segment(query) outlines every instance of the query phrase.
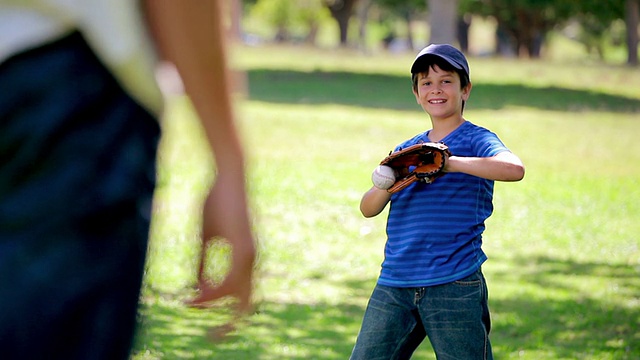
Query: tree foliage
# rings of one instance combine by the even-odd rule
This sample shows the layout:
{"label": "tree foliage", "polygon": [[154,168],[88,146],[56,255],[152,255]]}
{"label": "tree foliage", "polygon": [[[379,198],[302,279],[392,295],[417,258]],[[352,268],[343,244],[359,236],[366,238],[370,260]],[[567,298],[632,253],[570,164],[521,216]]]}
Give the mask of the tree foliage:
{"label": "tree foliage", "polygon": [[502,45],[510,46],[513,52],[522,56],[539,57],[540,50],[548,32],[556,28],[563,26],[570,20],[577,22],[580,26],[581,35],[577,38],[589,46],[597,45],[613,22],[618,19],[624,19],[624,6],[625,0],[481,0],[462,0],[460,11],[494,18],[498,25],[497,36]]}
{"label": "tree foliage", "polygon": [[[374,2],[383,12],[401,19],[404,23],[407,29],[407,40],[409,48],[414,48],[414,42],[410,25],[416,14],[423,14],[426,9],[427,0],[375,0]],[[390,41],[395,35],[391,30],[385,42]]]}
{"label": "tree foliage", "polygon": [[625,0],[613,0],[601,1],[589,0],[580,2],[580,7],[575,9],[575,13],[573,18],[579,25],[579,31],[577,35],[577,40],[584,44],[588,52],[596,51],[601,59],[604,59],[605,48],[604,44],[606,40],[612,40],[620,45],[623,41],[624,31],[615,31],[618,30],[613,24],[622,24],[625,17]]}
{"label": "tree foliage", "polygon": [[276,29],[276,33],[275,37],[276,41],[290,41],[292,37],[291,33],[293,28],[302,28],[306,33],[304,37],[306,41],[313,43],[318,29],[318,24],[323,18],[328,16],[326,9],[323,5],[322,0],[257,0],[251,8],[251,14],[260,18]]}
{"label": "tree foliage", "polygon": [[571,12],[569,4],[574,2],[570,0],[467,0],[461,2],[461,11],[494,18],[497,23],[497,37],[500,44],[509,46],[515,54],[533,57],[538,57],[543,42],[546,35],[551,29],[567,20],[570,16]]}
{"label": "tree foliage", "polygon": [[[564,28],[568,24],[572,24],[574,39],[583,43],[588,51],[596,51],[600,57],[604,57],[605,43],[613,39],[621,44],[625,36],[631,52],[637,53],[637,34],[627,24],[625,35],[625,22],[638,17],[625,16],[625,4],[629,9],[629,3],[634,3],[637,10],[639,0],[459,0],[459,17],[471,14],[494,18],[497,24],[496,35],[498,53],[507,48],[508,53],[526,57],[539,57],[543,46],[550,31]],[[330,16],[335,20],[339,30],[339,45],[347,46],[350,19],[354,16],[359,0],[242,0],[244,4],[252,9],[251,13],[259,16],[277,30],[276,39],[284,41],[290,40],[291,28],[304,28],[307,33],[306,39],[313,43],[321,18]],[[427,7],[427,0],[366,0],[365,4],[367,9],[372,5],[387,18],[402,19],[410,30],[410,22],[415,19],[416,14],[423,14]],[[407,41],[412,45],[411,31],[409,30]],[[360,20],[366,24],[366,17]]]}

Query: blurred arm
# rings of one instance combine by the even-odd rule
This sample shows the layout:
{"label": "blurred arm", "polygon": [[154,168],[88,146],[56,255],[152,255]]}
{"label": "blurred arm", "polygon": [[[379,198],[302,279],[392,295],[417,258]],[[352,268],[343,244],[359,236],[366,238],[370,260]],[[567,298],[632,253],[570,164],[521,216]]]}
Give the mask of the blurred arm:
{"label": "blurred arm", "polygon": [[220,236],[228,240],[233,248],[232,267],[227,277],[217,289],[205,288],[200,284],[202,292],[195,303],[199,304],[227,295],[239,297],[242,306],[249,307],[253,266],[255,259],[255,247],[248,218],[243,151],[236,126],[230,91],[231,87],[230,75],[227,67],[226,50],[220,5],[218,1],[212,0],[145,0],[145,10],[151,34],[162,57],[175,65],[184,84],[185,90],[192,102],[201,122],[216,163],[218,174],[203,207],[203,242],[214,236]]}

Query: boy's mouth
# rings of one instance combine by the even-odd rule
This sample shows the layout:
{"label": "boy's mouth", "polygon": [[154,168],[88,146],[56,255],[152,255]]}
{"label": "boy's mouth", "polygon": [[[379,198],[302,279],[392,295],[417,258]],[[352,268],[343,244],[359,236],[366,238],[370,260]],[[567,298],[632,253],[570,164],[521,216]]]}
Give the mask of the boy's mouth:
{"label": "boy's mouth", "polygon": [[434,99],[427,101],[431,104],[441,104],[446,102],[446,100],[442,99]]}

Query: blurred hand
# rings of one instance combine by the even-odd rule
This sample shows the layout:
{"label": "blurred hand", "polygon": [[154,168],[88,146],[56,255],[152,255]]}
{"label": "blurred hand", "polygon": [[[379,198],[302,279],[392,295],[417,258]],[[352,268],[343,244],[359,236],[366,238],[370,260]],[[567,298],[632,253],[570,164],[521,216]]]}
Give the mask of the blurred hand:
{"label": "blurred hand", "polygon": [[[206,308],[212,306],[212,301],[228,296],[235,297],[238,301],[235,310],[238,316],[252,311],[253,273],[256,254],[255,245],[249,223],[244,179],[243,175],[236,175],[219,174],[206,199],[203,208],[202,237],[202,245],[198,275],[198,296],[186,302],[189,307]],[[220,284],[216,286],[207,279],[204,272],[206,261],[206,249],[209,243],[217,238],[226,240],[230,244],[232,253],[231,267],[228,273]]]}

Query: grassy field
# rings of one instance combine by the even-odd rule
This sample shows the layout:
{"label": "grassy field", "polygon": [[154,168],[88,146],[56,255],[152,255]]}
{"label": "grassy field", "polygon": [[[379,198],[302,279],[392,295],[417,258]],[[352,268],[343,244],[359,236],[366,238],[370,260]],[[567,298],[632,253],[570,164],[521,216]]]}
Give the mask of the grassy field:
{"label": "grassy field", "polygon": [[[160,151],[159,187],[134,359],[346,359],[350,354],[369,295],[375,283],[383,253],[386,212],[373,219],[364,219],[357,210],[360,197],[370,186],[370,172],[395,144],[430,127],[429,119],[414,102],[407,74],[413,55],[367,55],[345,51],[323,51],[303,48],[241,47],[234,53],[234,67],[246,71],[249,87],[237,100],[249,161],[249,189],[260,252],[255,314],[225,340],[214,344],[206,339],[208,329],[224,322],[230,315],[222,308],[195,311],[181,305],[194,281],[199,199],[215,171],[188,103],[182,97],[172,100],[164,125],[166,133]],[[490,260],[483,266],[489,285],[493,327],[491,335],[496,359],[640,359],[640,141],[640,70],[614,66],[573,63],[470,58],[473,93],[465,111],[466,118],[493,131],[527,164],[527,174],[521,183],[496,183],[495,214],[488,220],[484,246]],[[214,255],[218,267],[210,270],[215,273],[224,272],[228,251],[222,246]],[[415,354],[415,359],[435,359],[426,341]]]}

